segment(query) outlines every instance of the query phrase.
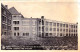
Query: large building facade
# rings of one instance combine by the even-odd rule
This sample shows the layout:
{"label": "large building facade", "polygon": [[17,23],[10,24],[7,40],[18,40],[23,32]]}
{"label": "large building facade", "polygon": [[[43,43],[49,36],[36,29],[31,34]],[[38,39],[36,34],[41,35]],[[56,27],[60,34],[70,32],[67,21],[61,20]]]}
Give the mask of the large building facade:
{"label": "large building facade", "polygon": [[31,18],[33,17],[29,18],[24,18],[24,16],[20,13],[13,7],[9,9],[8,10],[7,5],[5,8],[5,6],[1,4],[1,19],[2,17],[1,21],[2,19],[1,24],[1,29],[2,27],[1,32],[2,32],[1,35],[4,35],[2,34],[7,35],[12,35],[12,37],[27,37],[31,38],[40,37],[58,37],[71,36],[69,37],[74,36],[78,36],[78,30],[77,32],[78,28],[78,24],[76,23],[77,24],[71,23],[70,23],[58,21],[46,19],[45,20],[44,16],[41,16],[41,18]]}
{"label": "large building facade", "polygon": [[24,16],[20,13],[13,7],[8,10],[11,12],[12,16],[12,37],[21,37],[25,38],[23,37],[27,38],[25,37],[30,38],[35,38],[33,37],[37,36],[37,18],[31,18],[33,17],[29,18],[24,18]]}
{"label": "large building facade", "polygon": [[6,4],[5,7],[2,3],[1,6],[1,35],[5,35],[8,36],[9,34],[9,37],[12,33],[11,29],[12,25],[11,23],[12,19],[11,14],[8,9],[8,6]]}
{"label": "large building facade", "polygon": [[74,36],[78,36],[77,32],[78,33],[77,29],[78,31],[78,23],[74,24],[75,23],[70,23],[58,21],[53,20],[45,19],[43,15],[40,20],[39,18],[39,22],[37,23],[39,23],[38,28],[38,34],[39,32],[38,36],[41,37],[58,37],[71,36],[69,37]]}

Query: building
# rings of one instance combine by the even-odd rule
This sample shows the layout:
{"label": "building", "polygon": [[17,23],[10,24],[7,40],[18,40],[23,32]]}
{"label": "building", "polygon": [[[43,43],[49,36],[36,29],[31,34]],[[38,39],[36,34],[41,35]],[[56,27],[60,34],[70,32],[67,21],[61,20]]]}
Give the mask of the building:
{"label": "building", "polygon": [[1,6],[1,36],[5,35],[8,36],[9,34],[9,37],[12,33],[11,29],[12,25],[11,23],[12,19],[11,14],[8,9],[8,6],[6,4],[5,7],[2,3]]}
{"label": "building", "polygon": [[31,18],[33,17],[29,18],[24,18],[24,16],[20,13],[13,7],[8,10],[11,12],[12,16],[12,37],[21,37],[34,38],[36,35],[37,37],[37,18]]}
{"label": "building", "polygon": [[78,36],[78,30],[77,32],[78,28],[78,24],[76,23],[77,24],[71,23],[70,23],[58,21],[53,20],[45,19],[43,15],[41,18],[42,19],[37,20],[39,21],[38,24],[39,22],[38,31],[39,34],[37,35],[40,37],[58,37],[71,36]]}
{"label": "building", "polygon": [[[3,33],[6,34],[10,34],[12,31],[12,37],[24,37],[22,38],[27,37],[28,38],[43,37],[57,37],[72,36],[78,36],[78,30],[77,32],[78,26],[77,22],[76,24],[72,23],[70,23],[58,21],[46,19],[45,20],[44,16],[41,16],[41,18],[31,18],[33,17],[29,18],[26,18],[13,7],[8,10],[10,11],[6,10],[8,9],[2,5],[2,9],[1,7],[2,11],[2,29],[3,27],[2,31],[2,35]],[[3,15],[4,11],[8,12],[6,15],[6,16],[10,16],[5,18],[4,13]],[[3,30],[6,29],[7,28],[7,30]]]}

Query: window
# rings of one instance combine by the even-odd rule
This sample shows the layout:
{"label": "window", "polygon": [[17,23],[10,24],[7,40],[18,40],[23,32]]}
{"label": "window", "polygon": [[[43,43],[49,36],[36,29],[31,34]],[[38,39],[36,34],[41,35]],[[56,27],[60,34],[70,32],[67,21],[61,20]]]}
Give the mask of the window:
{"label": "window", "polygon": [[50,31],[52,31],[52,28],[50,28]]}
{"label": "window", "polygon": [[15,14],[13,17],[17,17]]}
{"label": "window", "polygon": [[68,34],[65,35],[68,36]]}
{"label": "window", "polygon": [[66,27],[68,27],[68,24],[66,24]]}
{"label": "window", "polygon": [[59,27],[59,23],[57,23],[57,27]]}
{"label": "window", "polygon": [[46,31],[48,31],[48,28],[46,26]]}
{"label": "window", "polygon": [[65,31],[65,29],[62,30]]}
{"label": "window", "polygon": [[44,25],[42,28],[42,31],[44,31]]}
{"label": "window", "polygon": [[68,29],[66,29],[66,32],[68,32]]}
{"label": "window", "polygon": [[17,36],[19,36],[19,33],[17,33]]}
{"label": "window", "polygon": [[14,30],[19,30],[19,27],[14,27]]}
{"label": "window", "polygon": [[77,33],[77,30],[76,31]]}
{"label": "window", "polygon": [[48,33],[46,33],[46,36],[48,36]]}
{"label": "window", "polygon": [[26,33],[26,36],[29,36],[29,33]]}
{"label": "window", "polygon": [[74,31],[75,33],[75,30]]}
{"label": "window", "polygon": [[25,36],[25,33],[23,33],[23,36]]}
{"label": "window", "polygon": [[42,25],[44,25],[44,20],[42,20]]}
{"label": "window", "polygon": [[29,36],[29,33],[23,33],[23,36]]}
{"label": "window", "polygon": [[65,24],[63,24],[63,27],[65,27]]}
{"label": "window", "polygon": [[71,29],[72,28],[75,26],[71,25]]}
{"label": "window", "polygon": [[46,25],[48,25],[48,22],[46,20]]}
{"label": "window", "polygon": [[52,35],[52,33],[49,34]]}
{"label": "window", "polygon": [[75,24],[74,27],[75,29]]}
{"label": "window", "polygon": [[62,36],[62,33],[60,33],[60,36]]}
{"label": "window", "polygon": [[60,27],[62,27],[62,24],[60,24]]}
{"label": "window", "polygon": [[8,32],[4,32],[4,35],[8,34],[6,33]]}
{"label": "window", "polygon": [[62,29],[59,30],[62,31]]}
{"label": "window", "polygon": [[20,21],[13,21],[13,25],[14,23],[15,25],[20,23],[18,22]]}
{"label": "window", "polygon": [[53,26],[56,26],[56,23],[53,23]]}
{"label": "window", "polygon": [[77,29],[77,26],[76,27]]}
{"label": "window", "polygon": [[57,31],[59,31],[59,28],[57,28]]}
{"label": "window", "polygon": [[50,22],[50,26],[52,26],[52,22]]}
{"label": "window", "polygon": [[16,33],[14,33],[14,36],[16,36]]}

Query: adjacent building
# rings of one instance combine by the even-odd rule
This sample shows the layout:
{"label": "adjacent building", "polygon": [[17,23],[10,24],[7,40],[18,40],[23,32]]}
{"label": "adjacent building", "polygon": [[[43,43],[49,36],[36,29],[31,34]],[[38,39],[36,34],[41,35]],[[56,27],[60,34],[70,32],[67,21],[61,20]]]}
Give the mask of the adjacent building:
{"label": "adjacent building", "polygon": [[5,7],[2,3],[1,6],[1,36],[4,35],[8,36],[9,34],[9,37],[12,33],[11,29],[12,25],[11,23],[12,19],[11,14],[8,9],[8,6],[6,4]]}
{"label": "adjacent building", "polygon": [[74,24],[75,23],[70,23],[58,21],[53,20],[45,19],[43,15],[41,18],[41,19],[38,20],[38,25],[39,23],[38,28],[38,34],[39,32],[38,36],[41,37],[58,37],[71,36],[77,36],[78,34],[77,35],[78,31],[77,32],[78,28],[78,23]]}

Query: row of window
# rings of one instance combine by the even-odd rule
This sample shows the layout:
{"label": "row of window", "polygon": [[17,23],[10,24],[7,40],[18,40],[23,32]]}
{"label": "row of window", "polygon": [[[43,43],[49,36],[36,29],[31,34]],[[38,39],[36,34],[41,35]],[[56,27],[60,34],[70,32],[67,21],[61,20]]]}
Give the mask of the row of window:
{"label": "row of window", "polygon": [[12,17],[21,17],[21,15],[15,15]]}
{"label": "row of window", "polygon": [[[46,25],[50,24],[48,25],[53,26],[51,25],[55,26],[60,27],[58,26],[63,27],[68,27],[69,25],[68,24],[64,24],[58,23],[46,22]],[[74,25],[70,25],[72,27],[70,28],[76,28],[78,27]]]}
{"label": "row of window", "polygon": [[[56,28],[58,29],[54,28],[53,27],[53,31],[57,31],[55,30],[60,31],[58,30],[63,31],[64,31],[68,32],[68,29],[62,29]],[[77,32],[77,30],[69,30],[69,32],[73,32]],[[47,32],[48,30],[52,31],[52,28],[48,29],[47,27],[46,30]]]}
{"label": "row of window", "polygon": [[31,21],[27,20],[26,21],[22,21],[22,25],[36,25],[37,22],[34,20]]}
{"label": "row of window", "polygon": [[[15,33],[14,32],[14,36],[20,36],[19,32]],[[23,33],[23,36],[29,36],[29,33]]]}
{"label": "row of window", "polygon": [[[56,33],[44,33],[46,34],[42,33],[42,36],[53,36],[51,35],[56,36]],[[77,36],[77,34],[66,34],[66,36]],[[61,34],[57,33],[57,36],[63,36],[65,34],[59,33]],[[41,35],[40,33],[39,36]]]}

